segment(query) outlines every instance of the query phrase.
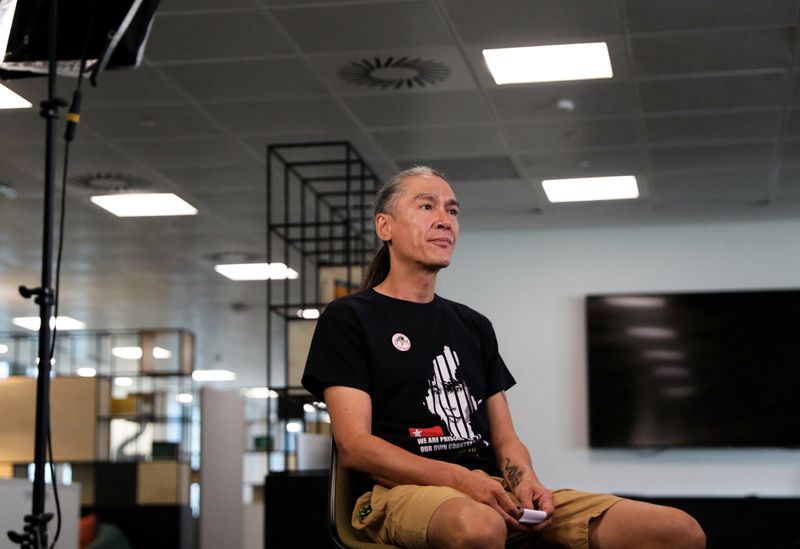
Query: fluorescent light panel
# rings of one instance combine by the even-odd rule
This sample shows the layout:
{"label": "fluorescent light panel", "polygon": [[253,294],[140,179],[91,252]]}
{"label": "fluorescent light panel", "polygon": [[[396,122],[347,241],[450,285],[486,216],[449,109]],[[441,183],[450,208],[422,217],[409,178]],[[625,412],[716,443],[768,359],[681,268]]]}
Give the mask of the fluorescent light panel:
{"label": "fluorescent light panel", "polygon": [[7,353],[9,349],[7,345],[1,344],[0,345],[0,354],[4,354]]}
{"label": "fluorescent light panel", "polygon": [[[51,328],[55,327],[60,331],[73,330],[77,330],[85,328],[85,323],[82,322],[67,316],[59,316],[56,323],[52,316],[50,323]],[[11,320],[13,324],[32,331],[38,331],[40,326],[40,317],[16,317]]]}
{"label": "fluorescent light panel", "polygon": [[277,392],[267,387],[252,387],[243,390],[243,393],[247,398],[258,399],[276,398],[279,396]]}
{"label": "fluorescent light panel", "polygon": [[549,201],[553,203],[630,199],[638,198],[639,194],[637,182],[634,175],[621,176],[542,180],[542,185]]}
{"label": "fluorescent light panel", "polygon": [[212,369],[208,370],[197,370],[192,373],[192,378],[196,381],[200,382],[205,381],[230,381],[236,379],[236,375],[234,372],[222,369]]}
{"label": "fluorescent light panel", "polygon": [[89,199],[95,204],[119,217],[181,216],[186,215],[194,215],[198,213],[197,209],[173,193],[120,193],[118,194],[93,196]]}
{"label": "fluorescent light panel", "polygon": [[24,98],[1,84],[0,85],[0,109],[16,109],[31,108],[33,104]]}
{"label": "fluorescent light panel", "polygon": [[192,394],[188,393],[180,393],[176,395],[176,400],[181,403],[187,404],[192,403],[194,399]]}
{"label": "fluorescent light panel", "polygon": [[82,367],[77,369],[77,375],[81,377],[95,377],[96,375],[96,370],[95,368],[87,367]]}
{"label": "fluorescent light panel", "polygon": [[299,275],[294,269],[289,268],[283,263],[246,263],[244,264],[221,264],[215,266],[215,271],[224,276],[232,280],[239,281],[270,280],[297,279]]}
{"label": "fluorescent light panel", "polygon": [[498,85],[518,83],[562,81],[607,78],[612,78],[613,74],[606,42],[586,43],[491,49],[483,50],[483,54],[494,80]]}
{"label": "fluorescent light panel", "polygon": [[[112,355],[122,359],[137,360],[142,358],[143,352],[141,348],[137,346],[130,347],[116,347],[112,348]],[[171,358],[171,351],[158,347],[154,347],[152,353],[153,357],[157,359],[166,359]]]}

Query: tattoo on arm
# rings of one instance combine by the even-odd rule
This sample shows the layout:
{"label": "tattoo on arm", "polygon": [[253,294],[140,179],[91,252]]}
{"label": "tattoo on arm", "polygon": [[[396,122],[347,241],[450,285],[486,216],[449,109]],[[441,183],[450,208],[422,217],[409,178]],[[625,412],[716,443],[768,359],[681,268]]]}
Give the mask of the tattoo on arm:
{"label": "tattoo on arm", "polygon": [[519,467],[510,463],[510,459],[506,458],[506,462],[505,469],[508,482],[509,485],[512,490],[516,488],[519,484],[521,480],[522,475],[522,471],[520,471]]}

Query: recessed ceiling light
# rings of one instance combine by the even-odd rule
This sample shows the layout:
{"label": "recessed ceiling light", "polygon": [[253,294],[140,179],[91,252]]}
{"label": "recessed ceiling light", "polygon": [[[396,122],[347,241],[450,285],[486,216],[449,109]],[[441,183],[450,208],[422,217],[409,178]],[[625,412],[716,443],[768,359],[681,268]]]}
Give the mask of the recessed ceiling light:
{"label": "recessed ceiling light", "polygon": [[31,108],[33,104],[8,88],[0,84],[0,109],[12,109]]}
{"label": "recessed ceiling light", "polygon": [[517,83],[562,81],[607,78],[612,78],[613,74],[606,42],[504,48],[483,50],[484,57],[497,85]]}
{"label": "recessed ceiling light", "polygon": [[[56,327],[58,331],[73,330],[77,330],[85,328],[85,323],[82,322],[67,316],[59,316],[56,323],[53,316],[51,317],[50,324],[51,328]],[[40,326],[40,317],[16,317],[12,319],[12,323],[23,328],[33,331],[38,331]]]}
{"label": "recessed ceiling light", "polygon": [[188,215],[194,215],[198,213],[197,209],[173,193],[121,193],[119,194],[91,196],[90,200],[95,204],[119,217],[179,216]]}
{"label": "recessed ceiling light", "polygon": [[187,404],[192,403],[194,399],[192,394],[188,393],[180,393],[176,395],[176,400],[181,403]]}
{"label": "recessed ceiling light", "polygon": [[95,377],[96,375],[96,370],[95,368],[87,367],[82,367],[77,369],[77,375],[81,377]]}
{"label": "recessed ceiling light", "polygon": [[301,309],[297,311],[297,317],[304,319],[315,319],[319,318],[320,314],[319,310],[315,308],[310,308],[306,309]]}
{"label": "recessed ceiling light", "polygon": [[215,271],[232,280],[240,281],[257,280],[270,280],[297,279],[299,275],[294,269],[289,268],[283,263],[244,263],[242,264],[223,264],[215,266]]}
{"label": "recessed ceiling light", "polygon": [[[142,358],[143,352],[141,348],[137,346],[133,346],[129,347],[116,347],[112,348],[112,355],[122,359],[137,360]],[[153,357],[157,359],[166,359],[171,357],[171,351],[158,347],[154,347],[152,353]]]}
{"label": "recessed ceiling light", "polygon": [[612,176],[610,177],[597,177],[543,180],[542,185],[549,201],[554,203],[559,202],[569,202],[632,199],[638,198],[639,194],[636,176]]}
{"label": "recessed ceiling light", "polygon": [[196,381],[200,382],[205,381],[230,381],[236,379],[236,374],[232,371],[221,369],[212,369],[208,370],[195,370],[192,374],[192,378]]}
{"label": "recessed ceiling light", "polygon": [[0,354],[4,354],[7,353],[9,349],[7,345],[1,344],[0,345]]}
{"label": "recessed ceiling light", "polygon": [[116,386],[123,387],[131,387],[133,384],[133,379],[130,377],[117,377],[114,379],[114,383]]}
{"label": "recessed ceiling light", "polygon": [[252,387],[243,390],[243,393],[247,398],[258,399],[276,398],[279,396],[277,392],[273,390],[266,387]]}

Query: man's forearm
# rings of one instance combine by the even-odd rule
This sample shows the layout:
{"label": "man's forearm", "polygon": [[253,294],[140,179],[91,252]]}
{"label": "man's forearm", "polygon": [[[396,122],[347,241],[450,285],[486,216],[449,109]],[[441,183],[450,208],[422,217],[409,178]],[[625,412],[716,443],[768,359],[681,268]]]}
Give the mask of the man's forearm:
{"label": "man's forearm", "polygon": [[509,487],[513,490],[528,476],[535,484],[541,484],[532,466],[530,454],[524,444],[518,439],[514,439],[501,444],[496,447],[496,453],[498,464]]}
{"label": "man's forearm", "polygon": [[337,441],[342,463],[345,467],[364,473],[386,487],[391,487],[402,484],[431,485],[457,487],[460,476],[468,472],[468,469],[455,464],[423,457],[416,455],[373,435],[359,436],[357,441],[341,443]]}

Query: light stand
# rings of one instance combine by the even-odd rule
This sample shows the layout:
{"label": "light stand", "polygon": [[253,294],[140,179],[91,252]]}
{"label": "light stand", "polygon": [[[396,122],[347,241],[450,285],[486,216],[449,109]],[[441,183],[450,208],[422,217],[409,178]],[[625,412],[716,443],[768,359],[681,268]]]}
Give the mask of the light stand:
{"label": "light stand", "polygon": [[[69,104],[56,96],[56,81],[59,65],[57,33],[59,24],[58,13],[58,0],[47,0],[46,56],[47,64],[47,99],[41,102],[41,114],[46,124],[45,165],[45,183],[41,283],[37,288],[20,287],[19,292],[25,298],[36,296],[35,301],[39,306],[40,325],[39,329],[34,456],[34,476],[31,514],[24,517],[23,533],[8,532],[9,539],[24,549],[48,549],[47,524],[54,515],[45,512],[45,470],[50,424],[50,379],[53,348],[52,344],[57,321],[53,316],[53,307],[56,296],[52,287],[53,228],[56,166],[56,131],[59,108]],[[93,81],[100,70],[116,65],[138,64],[147,37],[158,0],[148,0],[142,10],[143,0],[133,0],[124,13],[124,20],[114,19],[111,33],[101,26],[100,40],[104,41],[99,63],[95,64]],[[81,97],[76,93],[70,118],[71,123],[66,139],[71,141],[78,118],[77,113]],[[26,12],[28,28],[23,37],[26,48],[30,43],[30,36],[40,5],[31,14]],[[88,53],[89,35],[83,39],[83,66]],[[135,48],[134,63],[129,62],[131,54],[127,51],[131,45]],[[126,47],[115,50],[123,39],[127,39]],[[91,30],[96,15],[92,12],[89,16]],[[17,73],[4,73],[5,75],[19,77],[29,75]],[[113,2],[117,10],[124,8],[119,2]],[[15,30],[9,22],[10,34]],[[35,63],[40,70],[42,63]],[[114,53],[118,61],[114,63]]]}

